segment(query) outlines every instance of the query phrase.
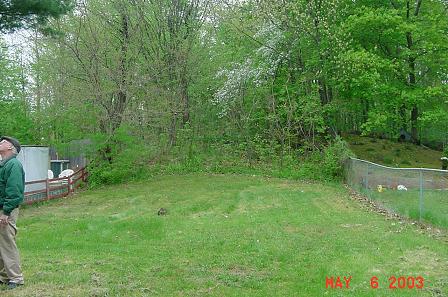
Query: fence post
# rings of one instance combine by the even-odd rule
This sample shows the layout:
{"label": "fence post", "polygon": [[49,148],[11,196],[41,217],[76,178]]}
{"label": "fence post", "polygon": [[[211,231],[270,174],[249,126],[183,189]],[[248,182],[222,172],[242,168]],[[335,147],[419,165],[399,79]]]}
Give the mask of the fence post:
{"label": "fence post", "polygon": [[47,177],[46,181],[45,186],[46,184],[46,199],[49,200],[50,200],[50,189],[49,180]]}
{"label": "fence post", "polygon": [[353,165],[354,161],[351,157],[347,159],[346,164],[346,169],[345,173],[346,183],[352,187],[354,186],[353,181],[353,174],[354,176],[353,169],[354,166]]}
{"label": "fence post", "polygon": [[422,220],[422,216],[424,209],[423,192],[423,170],[421,169],[420,168],[419,175],[420,190],[419,195],[419,217],[420,221]]}
{"label": "fence post", "polygon": [[70,192],[69,190],[69,194],[70,193],[74,192],[73,187],[73,178],[72,180],[73,175],[72,175],[68,177],[70,187],[69,185]]}
{"label": "fence post", "polygon": [[369,183],[369,177],[368,179],[369,172],[369,163],[367,163],[365,175],[365,186],[367,195],[370,199],[369,194],[369,189],[368,191]]}
{"label": "fence post", "polygon": [[66,176],[67,180],[67,192],[66,196],[70,195],[71,189],[71,183],[69,175],[67,178]]}

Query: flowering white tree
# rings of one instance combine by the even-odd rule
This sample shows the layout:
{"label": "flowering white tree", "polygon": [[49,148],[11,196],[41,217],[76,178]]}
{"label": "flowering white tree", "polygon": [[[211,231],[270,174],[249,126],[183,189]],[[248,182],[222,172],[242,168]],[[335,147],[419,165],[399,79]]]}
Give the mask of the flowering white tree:
{"label": "flowering white tree", "polygon": [[253,38],[260,42],[261,46],[254,51],[251,56],[246,58],[243,62],[235,62],[231,63],[230,67],[221,69],[216,73],[216,78],[220,79],[224,79],[223,85],[217,90],[212,99],[213,103],[217,105],[221,108],[219,115],[221,117],[226,116],[231,108],[235,107],[235,103],[242,99],[249,87],[253,87],[257,88],[265,84],[275,76],[278,68],[284,60],[288,59],[288,53],[281,51],[281,45],[285,38],[283,32],[271,24],[263,24]]}

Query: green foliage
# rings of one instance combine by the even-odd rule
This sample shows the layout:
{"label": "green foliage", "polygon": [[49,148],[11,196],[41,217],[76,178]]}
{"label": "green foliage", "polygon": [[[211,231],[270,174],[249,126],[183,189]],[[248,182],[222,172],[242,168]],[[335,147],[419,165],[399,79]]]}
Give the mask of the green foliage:
{"label": "green foliage", "polygon": [[42,25],[46,24],[49,17],[53,17],[56,18],[66,13],[72,9],[74,4],[73,0],[12,0],[13,1],[5,0],[0,0],[0,31],[14,30],[31,25],[37,24]]}
{"label": "green foliage", "polygon": [[[353,12],[341,25],[338,32],[346,44],[342,47],[335,63],[338,76],[335,83],[347,107],[355,116],[352,122],[358,122],[364,134],[395,137],[400,129],[410,130],[412,128],[416,129],[417,121],[421,125],[428,122],[429,116],[426,114],[440,111],[444,96],[443,92],[448,56],[442,53],[448,37],[440,28],[445,28],[447,24],[446,11],[441,3],[434,1],[424,2],[419,11],[412,5],[408,8],[412,11],[407,14],[405,2],[398,2],[393,5],[379,1],[358,1],[352,6]],[[437,122],[433,121],[430,125],[436,129],[446,131],[446,127],[437,126]],[[412,120],[410,110],[417,111]],[[427,133],[422,133],[423,141]]]}
{"label": "green foliage", "polygon": [[329,146],[324,149],[323,155],[323,159],[320,166],[321,169],[324,173],[324,175],[331,179],[339,179],[343,177],[343,173],[344,167],[346,160],[350,157],[354,157],[353,152],[349,148],[348,144],[342,138],[338,137],[333,141],[331,142]]}
{"label": "green foliage", "polygon": [[[382,160],[383,160],[383,163],[387,165],[391,165],[393,164],[393,160],[392,158],[388,156],[384,156]],[[409,164],[409,161],[407,161],[407,163],[406,162],[402,162],[402,164],[406,164],[410,165]]]}
{"label": "green foliage", "polygon": [[151,157],[151,147],[146,144],[140,139],[131,135],[127,131],[127,127],[123,126],[110,138],[98,134],[92,145],[91,157],[93,160],[89,165],[89,173],[90,171],[89,183],[92,188],[102,184],[115,184],[131,180],[137,179],[142,177],[146,170]]}
{"label": "green foliage", "polygon": [[[441,151],[433,150],[423,146],[382,139],[344,134],[343,137],[348,143],[353,152],[361,159],[368,160],[375,163],[386,165],[391,165],[395,167],[420,168],[440,168],[440,163]],[[361,142],[365,144],[362,145],[354,145]],[[376,142],[372,142],[371,139],[375,139]]]}
{"label": "green foliage", "polygon": [[411,162],[409,160],[405,159],[401,161],[401,164],[409,166],[410,164],[411,166]]}
{"label": "green foliage", "polygon": [[15,60],[18,56],[7,47],[4,42],[2,38],[0,38],[0,73],[2,74],[0,77],[0,101],[5,102],[9,102],[20,99],[24,99],[25,94],[23,92],[25,82],[23,82],[21,65]]}
{"label": "green foliage", "polygon": [[395,47],[399,44],[405,43],[405,33],[414,28],[410,28],[405,22],[398,10],[392,9],[388,7],[383,7],[377,8],[373,7],[361,6],[360,8],[356,9],[354,14],[347,18],[342,27],[345,33],[350,35],[355,46],[384,56],[385,52],[379,47],[379,45],[391,48]]}
{"label": "green foliage", "polygon": [[39,142],[39,140],[34,132],[35,131],[35,127],[33,122],[26,113],[26,106],[24,106],[23,102],[16,101],[10,102],[4,102],[0,101],[0,112],[2,120],[2,125],[0,128],[0,135],[8,135],[12,136],[16,138],[23,144],[35,144]]}
{"label": "green foliage", "polygon": [[194,131],[187,125],[185,129],[179,131],[177,144],[171,151],[161,154],[159,148],[154,146],[150,147],[129,132],[129,127],[119,129],[114,137],[108,140],[104,136],[98,135],[94,140],[94,160],[90,166],[91,174],[90,185],[94,187],[103,184],[114,184],[129,180],[139,180],[162,174],[186,174],[195,172],[244,174],[314,180],[339,180],[342,176],[342,171],[344,159],[351,154],[346,150],[346,144],[338,137],[326,150],[305,154],[299,154],[299,150],[290,149],[267,142],[263,137],[257,136],[249,141],[231,141],[202,144],[194,138]]}
{"label": "green foliage", "polygon": [[101,184],[114,184],[129,180],[137,180],[146,179],[151,176],[179,174],[186,174],[194,172],[199,172],[219,174],[245,174],[288,178],[292,179],[330,181],[336,181],[342,178],[344,162],[348,157],[354,155],[348,150],[346,142],[339,138],[335,139],[329,146],[322,151],[316,151],[300,158],[296,156],[294,150],[280,152],[281,146],[276,150],[270,145],[256,138],[248,143],[216,143],[209,146],[205,151],[198,147],[190,148],[179,143],[174,151],[165,155],[157,155],[157,149],[152,148],[153,155],[149,158],[148,153],[152,149],[145,147],[143,143],[134,141],[130,135],[119,133],[113,139],[114,146],[127,147],[127,149],[112,148],[110,155],[111,163],[99,155],[91,165],[91,178],[89,179],[91,186],[95,187]]}
{"label": "green foliage", "polygon": [[14,59],[14,53],[9,50],[4,44],[2,39],[0,39],[0,112],[2,120],[2,124],[0,128],[0,135],[9,135],[19,139],[22,144],[32,144],[39,143],[39,137],[36,133],[36,127],[32,117],[30,117],[30,109],[25,99],[27,94],[24,92],[25,86],[21,66]]}
{"label": "green foliage", "polygon": [[[7,74],[0,80],[0,92],[3,102],[21,99],[20,111],[12,110],[20,104],[0,106],[11,115],[3,130],[46,144],[66,144],[75,139],[92,138],[92,185],[117,183],[159,173],[199,172],[263,174],[282,177],[332,180],[340,178],[343,160],[349,153],[340,138],[330,142],[334,135],[349,132],[383,138],[396,138],[399,131],[420,132],[421,140],[441,143],[448,133],[448,115],[446,79],[448,71],[448,57],[446,53],[448,17],[441,2],[425,0],[417,17],[412,11],[407,17],[406,1],[342,0],[314,1],[234,1],[225,6],[213,2],[206,8],[201,1],[112,1],[90,0],[76,8],[76,12],[51,24],[51,30],[66,33],[52,36],[38,36],[33,42],[36,56],[29,68],[18,67],[6,59],[0,59],[0,66]],[[28,6],[32,1],[10,2],[27,15],[55,16],[69,8],[67,1],[40,1],[33,10]],[[389,146],[382,144],[365,152],[387,162],[391,161],[383,153]],[[20,81],[21,71],[31,78],[29,82]]]}

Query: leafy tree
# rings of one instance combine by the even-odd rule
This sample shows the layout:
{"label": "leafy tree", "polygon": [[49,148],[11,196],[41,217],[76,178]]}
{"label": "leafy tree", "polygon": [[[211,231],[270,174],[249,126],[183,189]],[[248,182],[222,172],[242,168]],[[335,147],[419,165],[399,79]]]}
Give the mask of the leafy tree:
{"label": "leafy tree", "polygon": [[335,61],[335,79],[339,96],[337,104],[345,107],[350,121],[355,121],[351,126],[356,130],[395,138],[401,128],[411,132],[413,141],[417,142],[422,138],[418,134],[418,130],[421,125],[421,118],[433,109],[443,106],[443,96],[434,96],[435,91],[445,84],[448,58],[446,54],[447,33],[440,29],[447,27],[446,10],[440,1],[369,1],[354,1],[351,7],[352,14],[340,24],[339,33],[344,42]]}
{"label": "leafy tree", "polygon": [[38,24],[41,25],[45,24],[50,16],[56,18],[67,13],[73,6],[73,0],[0,0],[0,32],[9,31],[13,31],[20,28]]}
{"label": "leafy tree", "polygon": [[0,129],[0,135],[13,135],[25,143],[29,143],[36,140],[36,135],[33,133],[34,129],[33,121],[29,116],[29,108],[25,99],[26,97],[26,91],[25,86],[26,82],[24,77],[22,65],[19,65],[13,58],[14,56],[0,38],[0,72],[3,76],[0,76],[0,112],[2,115],[2,125]]}

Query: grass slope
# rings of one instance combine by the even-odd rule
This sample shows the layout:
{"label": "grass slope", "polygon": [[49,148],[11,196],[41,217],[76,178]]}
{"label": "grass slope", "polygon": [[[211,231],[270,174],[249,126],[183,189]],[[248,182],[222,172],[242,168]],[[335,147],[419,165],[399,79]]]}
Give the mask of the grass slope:
{"label": "grass slope", "polygon": [[365,137],[354,135],[344,135],[343,137],[348,143],[351,150],[355,153],[358,158],[363,159],[380,164],[388,166],[410,168],[430,168],[441,169],[441,162],[442,152],[409,143],[403,143],[395,142],[390,140]]}
{"label": "grass slope", "polygon": [[[346,190],[340,185],[308,184],[279,179],[244,176],[187,175],[159,177],[147,182],[128,184],[81,193],[72,198],[21,209],[18,240],[27,284],[13,293],[2,292],[2,296],[239,296],[443,296],[448,295],[448,245],[446,241],[434,239],[414,226],[388,220],[379,214],[367,212],[349,198]],[[425,289],[388,289],[388,277],[393,276],[424,276]],[[325,277],[338,276],[353,276],[349,289],[325,290]],[[379,277],[380,289],[370,289],[371,276]],[[156,216],[159,207],[168,208],[168,216]]]}

